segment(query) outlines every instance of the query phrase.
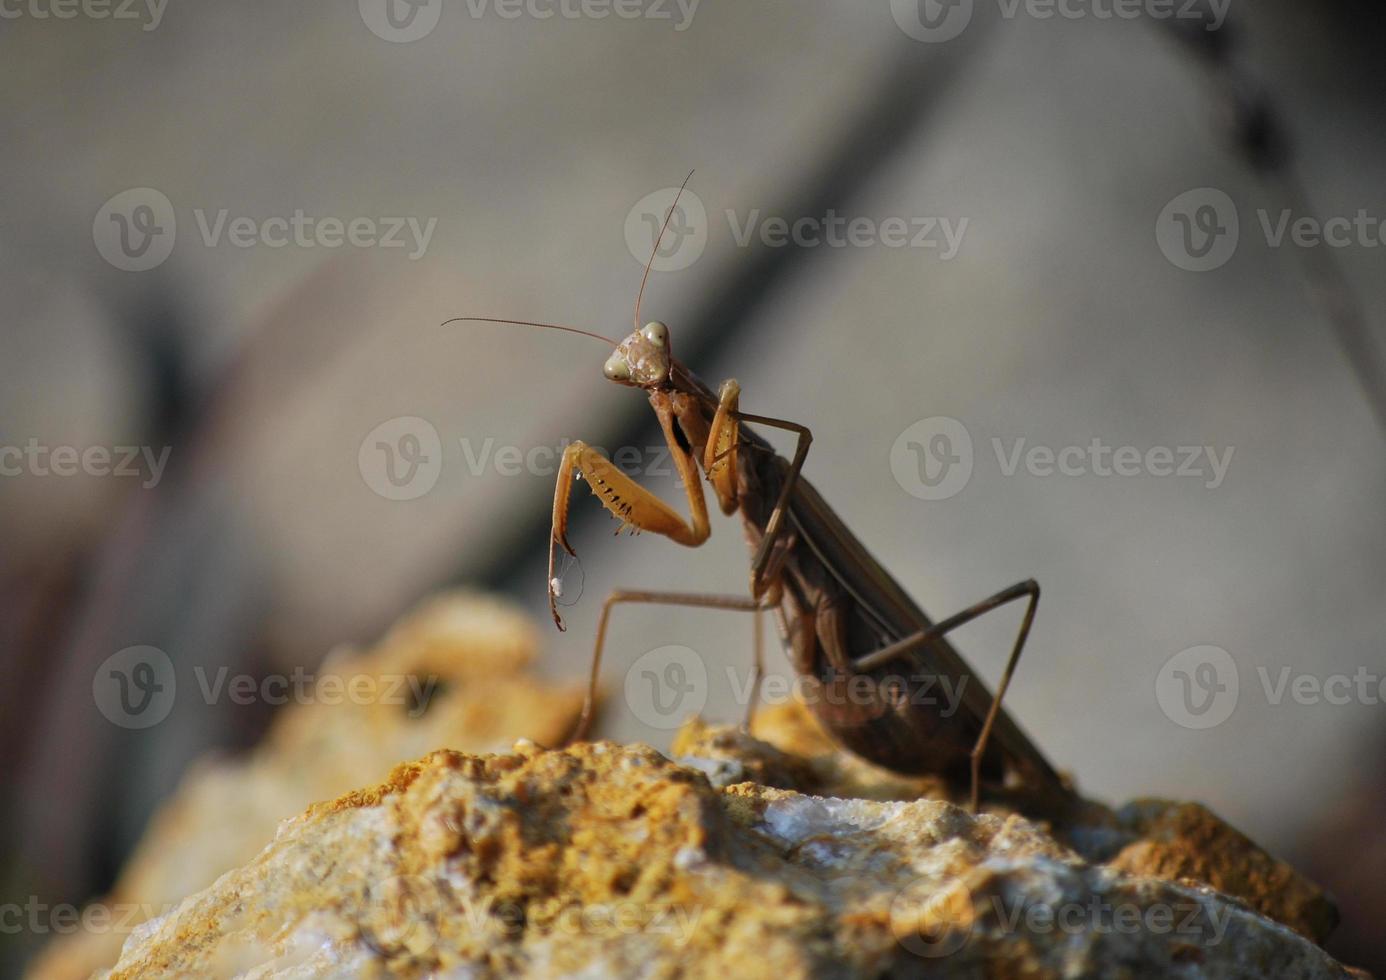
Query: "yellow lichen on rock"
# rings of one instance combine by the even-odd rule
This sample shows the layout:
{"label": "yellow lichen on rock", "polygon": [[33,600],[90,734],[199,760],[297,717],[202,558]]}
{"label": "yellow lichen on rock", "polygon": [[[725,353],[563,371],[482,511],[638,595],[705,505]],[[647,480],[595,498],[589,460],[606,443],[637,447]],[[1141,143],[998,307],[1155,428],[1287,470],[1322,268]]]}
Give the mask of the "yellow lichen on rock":
{"label": "yellow lichen on rock", "polygon": [[1125,874],[1089,862],[1022,817],[969,813],[943,800],[883,801],[821,797],[744,782],[715,788],[699,766],[679,765],[649,748],[598,742],[550,752],[528,745],[511,754],[481,757],[441,750],[396,771],[381,786],[314,807],[284,825],[260,855],[185,901],[128,942],[111,979],[245,974],[259,979],[328,976],[731,977],[1024,976],[1127,975],[1346,977],[1346,972],[1311,942],[1208,888]]}

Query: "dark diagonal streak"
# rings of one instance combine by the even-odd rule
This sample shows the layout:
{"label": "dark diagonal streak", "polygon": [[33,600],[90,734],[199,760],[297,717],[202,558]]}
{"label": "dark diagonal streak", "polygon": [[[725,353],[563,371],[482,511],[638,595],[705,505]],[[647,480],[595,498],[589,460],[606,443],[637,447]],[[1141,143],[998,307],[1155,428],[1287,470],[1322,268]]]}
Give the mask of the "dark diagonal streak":
{"label": "dark diagonal streak", "polygon": [[[927,45],[901,36],[900,53],[851,127],[843,131],[834,151],[789,196],[789,205],[776,212],[790,218],[821,215],[832,209],[842,210],[900,151],[915,139],[983,46],[993,19],[978,15],[961,36],[945,44]],[[693,311],[680,350],[680,360],[705,371],[728,354],[733,344],[744,342],[749,331],[766,322],[756,315],[780,285],[798,269],[811,251],[800,247],[769,247],[757,241],[722,281],[707,292],[708,299]],[[488,569],[462,568],[453,577],[454,581],[479,582],[488,588],[515,593],[543,588],[541,569],[549,533],[549,509],[543,500],[526,509],[532,519],[499,528],[477,553],[501,556]],[[644,445],[660,438],[643,400],[636,399],[629,411],[623,412],[600,445]],[[600,508],[575,508],[570,516],[575,528],[607,516]]]}

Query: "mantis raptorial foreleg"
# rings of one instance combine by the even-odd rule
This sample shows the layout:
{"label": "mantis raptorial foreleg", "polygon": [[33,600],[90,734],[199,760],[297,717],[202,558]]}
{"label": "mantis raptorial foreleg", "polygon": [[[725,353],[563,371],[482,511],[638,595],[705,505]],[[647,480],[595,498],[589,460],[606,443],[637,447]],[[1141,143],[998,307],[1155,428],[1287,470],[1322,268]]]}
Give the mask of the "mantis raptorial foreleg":
{"label": "mantis raptorial foreleg", "polygon": [[730,379],[722,383],[717,410],[709,427],[703,459],[703,469],[714,488],[723,513],[729,515],[735,512],[738,505],[736,493],[737,479],[735,453],[740,444],[740,426],[735,416],[739,403],[740,388],[738,382]]}
{"label": "mantis raptorial foreleg", "polygon": [[738,422],[752,422],[791,431],[797,434],[795,451],[784,478],[783,484],[765,528],[760,544],[752,560],[751,569],[752,595],[761,596],[771,583],[770,566],[772,559],[772,552],[782,532],[785,514],[812,440],[812,434],[808,427],[792,421],[737,412],[731,413]]}
{"label": "mantis raptorial foreleg", "polygon": [[574,475],[581,474],[604,506],[625,526],[660,534],[684,546],[697,547],[709,537],[710,529],[706,503],[696,463],[675,435],[673,410],[668,394],[655,390],[650,396],[689,503],[690,519],[686,521],[665,502],[624,473],[601,453],[581,441],[572,442],[564,451],[556,482],[549,562],[549,599],[552,616],[559,629],[565,629],[557,609],[556,549],[560,547],[571,555],[576,555],[566,537],[569,503]]}
{"label": "mantis raptorial foreleg", "polygon": [[753,422],[793,432],[797,435],[795,452],[785,474],[782,486],[751,564],[751,592],[760,597],[773,582],[785,548],[775,549],[780,544],[785,514],[812,440],[812,434],[807,426],[787,420],[739,412],[739,384],[733,380],[723,382],[716,413],[710,426],[703,462],[704,468],[717,491],[722,510],[730,515],[738,505],[735,496],[736,479],[734,454],[739,445],[740,422]]}

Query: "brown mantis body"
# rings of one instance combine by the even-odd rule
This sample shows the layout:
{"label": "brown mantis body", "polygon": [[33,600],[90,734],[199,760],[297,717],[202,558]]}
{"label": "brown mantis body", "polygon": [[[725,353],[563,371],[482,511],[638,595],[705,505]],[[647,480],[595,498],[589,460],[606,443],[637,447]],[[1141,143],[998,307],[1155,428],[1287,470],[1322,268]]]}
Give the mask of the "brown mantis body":
{"label": "brown mantis body", "polygon": [[[759,615],[769,610],[794,669],[808,681],[805,699],[825,729],[844,746],[869,761],[905,774],[935,773],[957,780],[970,776],[972,808],[977,809],[981,783],[999,784],[1007,775],[1018,778],[1036,809],[1055,814],[1078,797],[1000,705],[1032,625],[1040,591],[1034,580],[1024,581],[936,624],[926,617],[800,474],[812,438],[807,426],[739,411],[739,384],[727,380],[716,394],[672,355],[668,327],[656,322],[638,328],[617,346],[603,369],[608,380],[645,390],[682,481],[689,508],[688,520],[585,443],[575,441],[565,449],[557,480],[549,565],[549,601],[554,621],[561,630],[554,565],[557,548],[575,554],[565,535],[573,477],[582,475],[600,501],[625,526],[657,533],[685,546],[698,547],[711,534],[703,478],[710,484],[723,514],[740,513],[752,554],[749,596],[626,590],[614,591],[604,602],[594,648],[588,696],[573,739],[585,739],[590,728],[601,657],[612,607],[624,603],[656,603],[747,611],[757,615],[754,681],[762,676]],[[994,698],[948,641],[945,634],[991,610],[1019,599],[1028,600],[1016,641]],[[798,441],[792,459],[785,459],[745,424],[760,424],[795,432]],[[935,692],[942,686],[956,694],[952,711],[942,710]]]}

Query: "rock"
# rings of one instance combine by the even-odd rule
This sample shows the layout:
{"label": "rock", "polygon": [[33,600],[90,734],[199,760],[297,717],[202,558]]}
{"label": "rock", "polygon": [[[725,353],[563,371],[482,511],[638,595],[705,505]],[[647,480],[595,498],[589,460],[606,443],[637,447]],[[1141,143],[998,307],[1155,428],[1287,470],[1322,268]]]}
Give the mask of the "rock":
{"label": "rock", "polygon": [[683,766],[648,748],[599,742],[548,752],[526,742],[508,754],[481,757],[443,750],[397,768],[386,782],[313,807],[283,824],[263,852],[132,935],[109,978],[240,975],[259,979],[320,976],[835,977],[921,976],[962,977],[1345,977],[1353,975],[1303,936],[1209,887],[1128,872],[1089,861],[1016,814],[970,814],[948,801],[830,798],[736,779],[735,765],[776,783],[791,784],[816,770],[812,761],[728,730],[699,726],[679,738],[682,749],[716,743],[716,756],[688,755]]}
{"label": "rock", "polygon": [[279,713],[263,743],[243,759],[206,759],[187,774],[175,795],[160,809],[105,902],[111,927],[77,931],[52,943],[30,968],[29,976],[46,980],[85,977],[114,963],[131,928],[212,883],[223,873],[252,861],[282,821],[319,800],[334,798],[388,773],[401,761],[442,746],[476,752],[505,750],[520,735],[551,744],[560,741],[574,726],[582,698],[581,688],[544,685],[527,672],[539,644],[534,625],[507,603],[472,595],[458,594],[435,597],[401,620],[373,649],[362,653],[344,650],[331,655],[318,673],[379,679],[383,695],[396,678],[417,678],[419,691],[435,680],[426,704],[399,695],[365,703],[316,701],[288,706]]}
{"label": "rock", "polygon": [[1117,817],[1136,839],[1127,844],[1107,863],[1113,869],[1130,874],[1148,875],[1171,880],[1196,880],[1242,900],[1257,910],[1321,944],[1338,923],[1338,911],[1322,890],[1284,863],[1276,860],[1200,804],[1141,799],[1122,808]]}
{"label": "rock", "polygon": [[[1086,801],[1067,824],[1045,828],[1056,838],[1090,863],[1103,864],[1118,871],[1210,886],[1319,943],[1325,942],[1338,920],[1337,909],[1321,888],[1273,857],[1200,804],[1148,799],[1134,802],[1115,812],[1100,803]],[[910,777],[888,772],[834,746],[807,711],[793,702],[766,708],[756,714],[755,738],[734,729],[711,727],[694,719],[679,732],[672,748],[676,759],[702,770],[716,786],[749,779],[765,785],[825,796],[881,800],[944,799],[961,804],[965,791],[934,777]]]}
{"label": "rock", "polygon": [[[1021,817],[1002,793],[974,817],[959,806],[965,787],[887,772],[835,747],[804,708],[791,704],[762,709],[753,734],[692,721],[676,736],[669,759],[647,747],[598,742],[549,751],[574,722],[581,692],[547,688],[523,672],[535,644],[531,627],[509,608],[472,597],[431,603],[395,628],[372,653],[338,659],[342,673],[439,675],[446,688],[417,716],[399,706],[306,706],[284,711],[263,746],[243,762],[207,764],[192,775],[154,823],[110,901],[150,903],[155,914],[128,937],[107,977],[242,976],[258,980],[317,977],[819,977],[1360,977],[1315,946],[1333,924],[1333,906],[1318,888],[1199,805],[1144,800],[1115,811],[1095,802],[1076,806],[1051,825]],[[65,976],[115,961],[118,932],[55,945],[34,975]],[[372,768],[389,778],[360,786]]]}

